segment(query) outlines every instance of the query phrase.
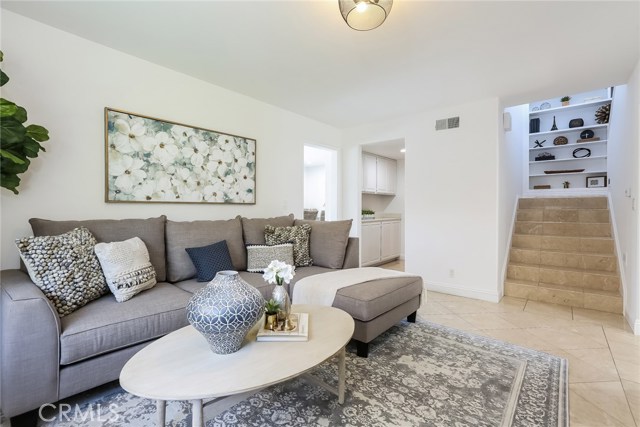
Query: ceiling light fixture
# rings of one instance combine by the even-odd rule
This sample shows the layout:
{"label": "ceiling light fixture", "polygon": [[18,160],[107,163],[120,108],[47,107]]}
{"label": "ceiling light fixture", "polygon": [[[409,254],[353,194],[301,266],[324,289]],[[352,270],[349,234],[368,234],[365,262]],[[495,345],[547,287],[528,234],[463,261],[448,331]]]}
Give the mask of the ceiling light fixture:
{"label": "ceiling light fixture", "polygon": [[404,149],[403,147],[400,151],[401,153],[405,153],[406,151],[405,147]]}
{"label": "ceiling light fixture", "polygon": [[394,0],[338,0],[340,11],[346,23],[353,29],[360,31],[366,31],[374,29],[380,26],[385,20],[390,12]]}

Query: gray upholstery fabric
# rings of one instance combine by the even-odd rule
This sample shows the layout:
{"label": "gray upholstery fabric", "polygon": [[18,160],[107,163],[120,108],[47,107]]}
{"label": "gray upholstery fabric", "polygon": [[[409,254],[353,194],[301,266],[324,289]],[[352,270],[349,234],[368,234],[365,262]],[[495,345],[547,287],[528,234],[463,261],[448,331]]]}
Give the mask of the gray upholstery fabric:
{"label": "gray upholstery fabric", "polygon": [[122,241],[138,236],[145,244],[149,252],[150,260],[156,272],[157,280],[162,281],[166,280],[165,238],[164,233],[166,217],[164,215],[156,218],[109,220],[111,219],[55,221],[35,218],[29,219],[34,236],[53,235],[58,235],[79,227],[85,227],[89,229],[98,242],[113,242]]}
{"label": "gray upholstery fabric", "polygon": [[263,245],[265,244],[264,229],[266,225],[271,225],[275,227],[284,227],[293,226],[294,222],[294,214],[289,214],[288,216],[284,216],[268,218],[246,218],[242,217],[242,224],[244,240],[245,244],[258,244]]}
{"label": "gray upholstery fabric", "polygon": [[146,341],[146,342],[129,347],[103,355],[99,357],[86,360],[71,365],[63,366],[60,370],[60,384],[59,399],[63,399],[94,387],[118,379],[120,372],[128,360],[136,353],[153,341]]}
{"label": "gray upholstery fabric", "polygon": [[167,280],[172,283],[196,277],[196,269],[188,255],[185,248],[201,247],[225,240],[235,269],[240,270],[246,269],[246,252],[242,235],[242,224],[239,216],[229,220],[207,220],[184,222],[167,221],[166,228],[167,262]]}
{"label": "gray upholstery fabric", "polygon": [[1,407],[5,416],[10,417],[26,412],[48,402],[58,401],[58,375],[60,320],[55,309],[39,288],[35,286],[27,274],[19,270],[4,270],[1,277],[2,283],[1,297],[2,309],[1,325],[2,329],[0,349],[1,371]]}
{"label": "gray upholstery fabric", "polygon": [[359,250],[359,239],[355,237],[350,237],[348,240],[346,249],[344,262],[342,268],[345,269],[352,268],[356,268],[360,267]]}
{"label": "gray upholstery fabric", "polygon": [[353,339],[367,343],[371,341],[407,316],[418,310],[421,302],[421,297],[415,297],[410,300],[367,322],[354,319],[355,325]]}
{"label": "gray upholstery fabric", "polygon": [[142,292],[132,299],[122,303],[117,303],[113,295],[108,295],[98,299],[60,320],[62,324],[60,364],[65,365],[162,336],[188,324],[186,317],[185,307],[191,295],[167,283],[158,283],[155,287]]}
{"label": "gray upholstery fabric", "polygon": [[[262,279],[262,273],[252,273],[244,271],[240,271],[239,274],[242,279],[259,290],[265,299],[271,298],[271,294],[275,285],[268,284],[267,282]],[[198,290],[207,285],[207,283],[199,282],[195,279],[187,280],[176,283],[175,286],[189,293],[194,293]]]}
{"label": "gray upholstery fabric", "polygon": [[423,285],[421,277],[416,276],[414,277],[392,278],[387,278],[363,283],[343,288],[338,291],[334,300],[333,306],[341,309],[351,314],[354,319],[365,321],[369,321],[415,297],[422,293]]}
{"label": "gray upholstery fabric", "polygon": [[295,220],[294,225],[300,225],[307,224],[311,225],[310,253],[314,265],[335,269],[342,268],[344,261],[347,244],[352,223],[352,219],[339,221],[323,221]]}

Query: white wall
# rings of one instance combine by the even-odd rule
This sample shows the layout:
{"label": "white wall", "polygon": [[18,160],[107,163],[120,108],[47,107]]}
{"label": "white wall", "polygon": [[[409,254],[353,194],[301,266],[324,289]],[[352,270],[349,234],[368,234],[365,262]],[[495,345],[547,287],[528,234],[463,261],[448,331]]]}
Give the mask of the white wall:
{"label": "white wall", "polygon": [[[354,159],[360,144],[404,138],[407,151],[405,161],[405,209],[406,229],[411,231],[405,236],[406,269],[422,276],[428,288],[471,297],[495,301],[499,299],[500,279],[496,265],[501,265],[498,256],[498,121],[499,107],[497,99],[491,98],[459,106],[434,110],[385,122],[376,123],[346,130],[343,136],[345,158]],[[361,168],[355,170],[350,163],[343,171],[345,208],[345,215],[354,216],[355,203],[347,204],[348,193],[357,198]],[[435,120],[460,115],[460,129],[435,131]],[[450,278],[450,270],[455,272]]]}
{"label": "white wall", "polygon": [[[339,148],[341,143],[340,131],[335,128],[88,41],[2,9],[2,48],[5,55],[2,67],[12,80],[2,88],[3,96],[25,107],[29,113],[30,122],[46,126],[52,139],[44,144],[47,151],[34,161],[27,173],[23,175],[18,197],[3,189],[1,193],[2,269],[18,266],[18,256],[13,243],[14,238],[32,234],[27,221],[30,217],[62,219],[149,217],[165,214],[173,220],[224,219],[240,215],[253,217],[279,215],[292,212],[301,218],[303,209],[303,142]],[[106,106],[219,131],[255,138],[257,142],[257,205],[110,204],[104,203],[104,111]]]}
{"label": "white wall", "polygon": [[324,165],[320,166],[304,167],[304,209],[316,209],[319,211],[323,210],[326,202],[326,169]]}
{"label": "white wall", "polygon": [[511,128],[505,131],[503,119],[499,123],[500,135],[498,147],[498,215],[497,219],[498,235],[498,272],[500,279],[500,295],[503,294],[504,281],[511,242],[512,230],[517,200],[523,187],[523,165],[522,158],[527,145],[528,129],[524,127],[528,122],[528,105],[521,105],[504,109],[504,113],[510,114],[511,120]]}
{"label": "white wall", "polygon": [[638,249],[639,239],[639,217],[638,200],[640,196],[640,177],[639,173],[640,159],[639,123],[640,119],[640,62],[639,62],[626,85],[615,87],[612,105],[609,141],[608,146],[608,177],[610,181],[609,190],[620,263],[625,299],[625,316],[637,335],[640,335],[640,253]]}

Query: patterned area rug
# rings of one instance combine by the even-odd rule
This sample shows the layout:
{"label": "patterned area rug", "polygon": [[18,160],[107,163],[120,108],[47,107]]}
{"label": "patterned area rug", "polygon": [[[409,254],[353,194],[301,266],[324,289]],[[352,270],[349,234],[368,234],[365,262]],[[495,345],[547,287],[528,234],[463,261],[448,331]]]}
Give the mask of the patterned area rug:
{"label": "patterned area rug", "polygon": [[[212,418],[205,413],[206,425],[210,427],[275,426],[458,426],[568,426],[567,361],[557,357],[419,320],[416,324],[401,322],[371,344],[369,359],[360,358],[355,355],[355,348],[347,348],[347,398],[344,406],[338,405],[336,396],[300,377],[263,390]],[[155,425],[155,402],[128,394],[113,383],[66,401],[71,409],[64,418],[55,412],[39,425],[62,427],[82,425],[93,426],[113,425],[143,427]],[[190,407],[186,402],[171,402],[167,409],[167,424],[174,426],[189,426],[191,422]],[[337,364],[331,361],[316,368],[312,374],[333,385],[337,383]]]}

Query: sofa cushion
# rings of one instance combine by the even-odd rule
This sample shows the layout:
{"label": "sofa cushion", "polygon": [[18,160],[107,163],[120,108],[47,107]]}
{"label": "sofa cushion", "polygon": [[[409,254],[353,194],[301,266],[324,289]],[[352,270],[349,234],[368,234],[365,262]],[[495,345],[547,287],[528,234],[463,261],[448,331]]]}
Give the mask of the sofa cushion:
{"label": "sofa cushion", "polygon": [[65,365],[156,338],[187,325],[185,306],[192,295],[167,283],[158,283],[156,286],[123,303],[117,303],[113,295],[107,295],[86,305],[73,313],[61,319],[62,331],[60,339],[60,364]]}
{"label": "sofa cushion", "polygon": [[145,244],[148,249],[151,263],[155,269],[157,280],[162,281],[166,280],[165,238],[164,231],[166,218],[164,215],[156,218],[109,220],[110,219],[87,220],[78,221],[74,220],[64,221],[57,221],[34,218],[29,220],[35,236],[58,235],[79,227],[86,227],[94,236],[98,242],[110,242],[127,240],[133,237],[139,237]]}
{"label": "sofa cushion", "polygon": [[273,260],[278,260],[290,265],[294,265],[293,252],[293,243],[282,243],[284,244],[272,245],[247,245],[247,271],[257,273],[263,273],[265,270]]}
{"label": "sofa cushion", "polygon": [[335,221],[321,221],[295,220],[294,225],[308,224],[311,226],[310,249],[310,255],[313,260],[314,265],[335,269],[342,268],[343,266],[350,231],[352,224],[352,219],[347,220]]}
{"label": "sofa cushion", "polygon": [[276,227],[286,227],[294,225],[294,214],[289,214],[288,216],[284,216],[268,218],[242,218],[242,223],[244,240],[246,244],[256,244],[263,245],[266,243],[264,234],[265,226],[270,225]]}
{"label": "sofa cushion", "polygon": [[185,248],[197,271],[197,280],[200,282],[208,282],[212,280],[219,271],[229,270],[233,270],[234,268],[226,241],[224,240],[213,244],[205,246],[193,248]]}
{"label": "sofa cushion", "polygon": [[16,240],[16,244],[32,280],[52,303],[60,317],[68,315],[93,300],[108,293],[107,285],[94,250],[96,243],[94,236],[84,226],[59,235],[31,237]]}
{"label": "sofa cushion", "polygon": [[[263,298],[267,299],[271,298],[272,291],[275,286],[267,283],[262,277],[262,273],[252,273],[244,271],[240,271],[239,274],[241,278],[261,292]],[[186,280],[176,283],[175,286],[183,290],[192,294],[207,285],[207,283],[199,282],[195,279],[189,279],[191,280]]]}
{"label": "sofa cushion", "polygon": [[143,291],[152,287],[156,284],[156,275],[153,267],[149,260],[148,250],[140,238],[135,237],[121,242],[99,243],[95,246],[95,251],[110,290],[118,302],[123,302]]}
{"label": "sofa cushion", "polygon": [[306,266],[310,266],[313,262],[310,256],[310,240],[311,226],[307,224],[303,224],[298,226],[282,227],[274,227],[268,224],[265,228],[265,239],[267,245],[275,245],[289,242],[293,242],[293,251],[294,263],[296,267]]}
{"label": "sofa cushion", "polygon": [[167,262],[167,279],[170,283],[193,278],[196,274],[196,269],[185,249],[193,247],[209,245],[225,240],[235,269],[240,270],[246,270],[246,253],[242,235],[242,224],[239,216],[229,220],[204,220],[185,222],[167,221],[166,228]]}

